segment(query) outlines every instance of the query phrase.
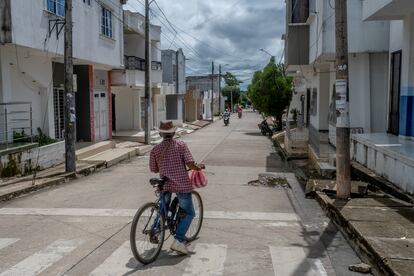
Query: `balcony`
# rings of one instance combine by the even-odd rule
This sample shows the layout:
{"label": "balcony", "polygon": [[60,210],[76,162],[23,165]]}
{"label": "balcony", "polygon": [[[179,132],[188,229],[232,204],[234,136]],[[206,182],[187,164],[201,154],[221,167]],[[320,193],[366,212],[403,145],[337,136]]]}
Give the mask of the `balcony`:
{"label": "balcony", "polygon": [[[145,87],[145,60],[139,57],[133,56],[125,56],[124,58],[125,70],[116,70],[112,71],[111,80],[111,84],[114,86],[131,86],[139,88]],[[153,85],[159,85],[162,81],[162,66],[161,62],[155,61],[151,61],[151,77]]]}

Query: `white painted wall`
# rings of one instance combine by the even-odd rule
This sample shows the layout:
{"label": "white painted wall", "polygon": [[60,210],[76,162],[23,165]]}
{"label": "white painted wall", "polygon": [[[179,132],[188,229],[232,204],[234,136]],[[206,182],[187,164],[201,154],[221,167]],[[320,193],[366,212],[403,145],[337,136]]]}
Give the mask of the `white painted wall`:
{"label": "white painted wall", "polygon": [[[363,21],[363,13],[362,9],[363,1],[359,0],[348,0],[348,44],[350,53],[377,52],[381,52],[388,51],[389,45],[389,22],[383,21]],[[330,6],[334,7],[335,1],[316,0],[316,14],[311,15],[310,32],[310,63],[314,62],[318,57],[323,56],[329,59],[333,59],[335,51],[335,12]]]}
{"label": "white painted wall", "polygon": [[403,21],[401,20],[390,21],[390,32],[389,51],[391,53],[397,51],[402,50],[403,46]]}
{"label": "white painted wall", "polygon": [[[18,47],[11,45],[0,46],[1,73],[0,102],[15,102],[17,101],[32,102],[33,116],[33,133],[37,134],[37,128],[41,128],[44,132],[53,138],[54,136],[53,106],[52,75],[52,59],[44,55],[40,52],[26,48]],[[8,132],[12,132],[10,128]]]}
{"label": "white painted wall", "polygon": [[384,53],[374,53],[370,54],[370,97],[371,125],[371,132],[376,133],[380,132],[385,133],[388,128],[388,113],[389,69],[389,56],[388,51]]}
{"label": "white painted wall", "polygon": [[392,2],[392,0],[364,0],[363,3],[363,19],[365,20],[380,9]]}
{"label": "white painted wall", "polygon": [[349,55],[349,81],[350,101],[349,105],[350,111],[350,127],[363,127],[366,133],[371,131],[370,121],[371,123],[370,104],[370,57],[368,53],[363,53],[361,54],[353,54]]}
{"label": "white painted wall", "polygon": [[116,95],[115,98],[116,125],[116,131],[127,130],[138,130],[140,127],[140,103],[139,99],[140,95],[143,95],[143,91],[139,90],[132,89],[128,87],[117,87],[113,89],[112,93]]}
{"label": "white painted wall", "polygon": [[[73,9],[73,21],[74,25],[73,32],[74,57],[88,63],[94,63],[110,67],[120,67],[123,63],[123,28],[120,19],[122,16],[122,6],[119,1],[105,0],[98,1],[113,11],[113,26],[114,38],[110,39],[103,36],[100,33],[101,6],[95,1],[91,1],[91,7],[79,0],[74,0]],[[11,6],[13,33],[13,42],[19,45],[43,51],[45,50],[55,54],[56,50],[59,55],[63,55],[63,33],[59,36],[59,40],[56,39],[56,33],[53,33],[49,39],[48,34],[48,25],[49,19],[55,19],[57,16],[50,15],[46,10],[46,0],[12,0]]]}
{"label": "white painted wall", "polygon": [[[404,154],[401,154],[397,151],[391,150],[387,147],[376,146],[374,142],[371,141],[363,135],[351,135],[351,158],[361,164],[393,183],[404,191],[414,195],[414,182],[412,181],[414,178],[414,160],[406,153],[414,145],[406,145],[411,141],[404,142],[403,149]],[[397,140],[393,143],[400,143],[402,142]]]}
{"label": "white painted wall", "polygon": [[6,167],[9,162],[9,158],[15,159],[18,170],[20,174],[28,173],[24,170],[29,169],[34,169],[37,167],[44,169],[52,167],[62,163],[65,161],[65,145],[64,141],[52,144],[41,147],[35,148],[30,149],[22,152],[11,154],[11,158],[9,155],[4,155],[0,157],[0,161],[2,164],[2,168]]}
{"label": "white painted wall", "polygon": [[136,34],[125,34],[124,39],[125,55],[131,56],[135,56],[144,59],[145,57],[145,42],[144,38],[140,35]]}

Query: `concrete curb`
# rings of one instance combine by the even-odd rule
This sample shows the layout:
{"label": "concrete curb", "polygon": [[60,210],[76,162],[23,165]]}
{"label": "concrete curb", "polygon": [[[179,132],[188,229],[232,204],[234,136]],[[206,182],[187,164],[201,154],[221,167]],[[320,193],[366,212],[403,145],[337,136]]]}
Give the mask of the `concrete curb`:
{"label": "concrete curb", "polygon": [[383,178],[367,168],[356,162],[352,160],[351,166],[352,164],[352,172],[358,177],[364,181],[369,183],[377,189],[381,190],[397,198],[410,203],[414,203],[414,197],[410,195],[403,191],[392,183]]}
{"label": "concrete curb", "polygon": [[321,192],[316,192],[316,199],[329,218],[334,222],[346,238],[352,247],[358,254],[362,260],[367,263],[371,264],[373,271],[374,275],[401,275],[386,261],[388,260],[383,257],[373,248],[368,240],[346,219],[338,208],[329,201],[329,197],[325,194]]}
{"label": "concrete curb", "polygon": [[[7,201],[26,194],[40,190],[44,188],[55,186],[65,183],[69,182],[71,180],[78,178],[82,176],[87,176],[99,171],[105,167],[105,164],[102,162],[96,162],[96,163],[79,169],[76,173],[71,173],[53,174],[49,176],[41,177],[35,179],[33,184],[33,180],[28,177],[19,182],[14,183],[6,186],[12,191],[1,194],[0,190],[0,202]],[[23,187],[19,188],[13,189],[13,185],[18,185]]]}
{"label": "concrete curb", "polygon": [[[58,185],[64,183],[68,182],[71,179],[76,178],[75,173],[72,174],[66,177],[57,177],[49,179],[39,179],[35,181],[34,186],[33,184],[18,190],[7,193],[0,195],[0,201],[7,201],[15,198],[44,188]],[[39,185],[38,183],[37,185],[36,181],[40,181]],[[29,183],[32,181],[28,181]],[[46,180],[44,181],[41,180]]]}

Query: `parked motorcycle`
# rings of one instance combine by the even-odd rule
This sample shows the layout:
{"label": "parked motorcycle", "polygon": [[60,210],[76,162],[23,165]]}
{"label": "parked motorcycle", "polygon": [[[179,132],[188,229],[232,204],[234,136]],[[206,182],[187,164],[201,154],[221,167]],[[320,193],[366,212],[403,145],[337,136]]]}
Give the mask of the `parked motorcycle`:
{"label": "parked motorcycle", "polygon": [[273,135],[273,130],[272,130],[267,122],[266,118],[265,120],[264,120],[259,124],[258,125],[259,128],[263,136],[269,135],[269,137],[272,137]]}

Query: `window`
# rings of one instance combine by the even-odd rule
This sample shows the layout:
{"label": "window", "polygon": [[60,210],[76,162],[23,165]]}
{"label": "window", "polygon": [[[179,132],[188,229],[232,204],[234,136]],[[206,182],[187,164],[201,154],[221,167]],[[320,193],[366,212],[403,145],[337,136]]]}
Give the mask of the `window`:
{"label": "window", "polygon": [[102,10],[101,19],[101,34],[106,36],[110,38],[113,38],[113,31],[112,16],[112,12],[108,9],[104,7],[102,7],[101,10]]}
{"label": "window", "polygon": [[47,0],[47,10],[52,13],[62,17],[65,16],[65,0]]}

